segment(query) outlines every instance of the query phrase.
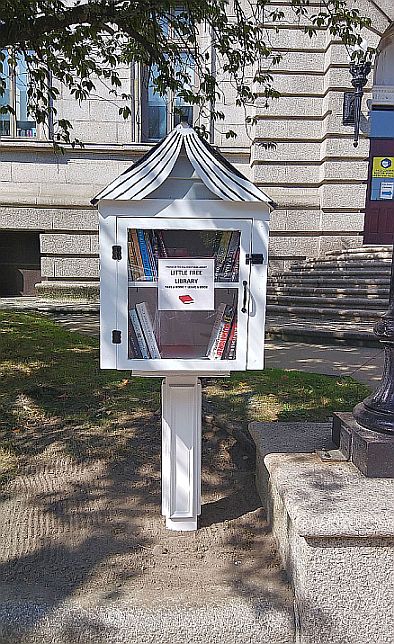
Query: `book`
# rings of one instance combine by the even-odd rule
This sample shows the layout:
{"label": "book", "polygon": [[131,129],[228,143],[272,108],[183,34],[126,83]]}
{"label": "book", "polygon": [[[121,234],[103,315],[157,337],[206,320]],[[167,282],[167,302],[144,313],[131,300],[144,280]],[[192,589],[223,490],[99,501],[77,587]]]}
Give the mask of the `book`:
{"label": "book", "polygon": [[167,249],[164,242],[163,234],[161,230],[157,230],[159,231],[155,231],[155,233],[157,240],[161,259],[162,258],[167,258],[168,254]]}
{"label": "book", "polygon": [[194,302],[193,298],[189,295],[180,295],[179,298],[180,301],[185,304],[189,304]]}
{"label": "book", "polygon": [[147,281],[153,281],[153,274],[148,251],[143,230],[137,229],[137,235],[142,262],[144,273]]}
{"label": "book", "polygon": [[234,282],[238,281],[239,277],[239,264],[240,250],[239,245],[234,256],[231,271],[231,281]]}
{"label": "book", "polygon": [[211,344],[209,351],[207,351],[207,357],[214,359],[222,359],[223,354],[232,323],[235,313],[235,308],[230,305],[225,305],[225,308],[217,325],[215,320],[216,334]]}
{"label": "book", "polygon": [[135,271],[134,280],[138,280],[144,277],[144,270],[140,248],[137,234],[137,230],[131,230],[131,236],[132,242],[135,259]]}
{"label": "book", "polygon": [[223,263],[221,272],[220,279],[224,281],[231,281],[232,279],[234,267],[234,260],[236,255],[239,248],[239,233],[235,231],[231,233],[231,238],[228,245],[226,257]]}
{"label": "book", "polygon": [[234,317],[233,321],[228,338],[223,356],[223,359],[235,360],[236,356],[237,332],[237,323],[235,317]]}
{"label": "book", "polygon": [[136,309],[130,309],[129,314],[130,320],[135,333],[136,337],[138,343],[142,358],[146,359],[150,358],[147,345],[137,313]]}
{"label": "book", "polygon": [[226,344],[230,331],[234,316],[234,307],[228,306],[223,316],[222,322],[221,324],[217,342],[215,344],[213,356],[213,360],[221,360],[224,356],[224,352]]}
{"label": "book", "polygon": [[231,231],[222,231],[221,237],[218,248],[216,256],[215,269],[215,279],[219,278],[222,272],[222,267],[226,257],[229,243],[231,238]]}
{"label": "book", "polygon": [[157,277],[158,273],[158,259],[161,257],[160,252],[158,239],[156,231],[153,230],[151,233],[151,241],[154,265],[156,277]]}
{"label": "book", "polygon": [[152,323],[148,309],[146,303],[142,302],[143,303],[137,303],[135,306],[149,352],[151,358],[159,358],[161,357],[154,332]]}
{"label": "book", "polygon": [[139,272],[136,257],[133,241],[130,236],[130,240],[128,243],[128,255],[129,263],[128,261],[129,273],[129,278],[132,282],[139,278]]}
{"label": "book", "polygon": [[217,310],[216,315],[211,334],[207,347],[206,356],[210,358],[210,353],[218,335],[224,311],[225,311],[226,305],[225,303],[220,303]]}
{"label": "book", "polygon": [[150,264],[153,278],[157,278],[157,269],[155,259],[153,252],[153,248],[151,240],[151,235],[148,230],[144,232],[146,246],[147,248],[149,259]]}
{"label": "book", "polygon": [[135,358],[139,359],[143,357],[133,324],[129,324],[129,354],[131,358]]}

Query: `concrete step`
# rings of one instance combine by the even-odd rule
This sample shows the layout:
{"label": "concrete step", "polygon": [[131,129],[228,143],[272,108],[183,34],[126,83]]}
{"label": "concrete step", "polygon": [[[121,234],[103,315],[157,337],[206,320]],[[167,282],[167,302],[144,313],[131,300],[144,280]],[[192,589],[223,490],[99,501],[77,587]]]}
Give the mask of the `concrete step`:
{"label": "concrete step", "polygon": [[[271,523],[283,561],[293,584],[298,627],[297,642],[307,644],[387,644],[393,640],[392,615],[394,536],[392,481],[386,478],[369,478],[361,474],[352,463],[337,460],[324,461],[315,454],[317,450],[329,450],[336,446],[331,443],[331,423],[310,423],[254,422],[249,425],[249,431],[256,444],[256,482],[262,498],[270,495]],[[366,461],[364,442],[375,440],[374,449],[378,450],[384,440],[376,435],[371,440],[355,429],[351,454],[353,462],[358,455],[360,469]],[[349,422],[351,415],[340,415]]]}
{"label": "concrete step", "polygon": [[[319,321],[306,327],[302,324],[298,324],[298,319],[295,319],[293,325],[287,320],[287,324],[277,323],[269,323],[266,328],[266,337],[272,339],[311,344],[344,345],[350,346],[373,347],[381,347],[379,341],[372,331],[373,323],[371,320],[371,330],[357,329],[353,322],[353,330],[343,328],[335,323],[338,321],[331,321],[331,326],[326,328],[319,325]],[[306,321],[302,319],[300,322]]]}
{"label": "concrete step", "polygon": [[314,277],[310,276],[305,276],[286,274],[279,275],[270,275],[268,278],[268,284],[275,286],[276,285],[319,285],[317,286],[325,285],[332,287],[338,286],[343,288],[344,284],[354,288],[359,288],[380,287],[389,289],[390,281],[389,277],[366,278],[349,277],[342,275],[338,275],[334,277],[325,276],[318,276]]}
{"label": "concrete step", "polygon": [[267,303],[267,313],[270,315],[282,315],[284,318],[294,316],[299,318],[308,317],[326,317],[331,319],[344,318],[359,320],[367,319],[372,320],[377,320],[387,311],[384,309],[379,310],[371,309],[355,309],[328,307],[314,307],[287,305],[273,304]]}
{"label": "concrete step", "polygon": [[269,295],[294,296],[328,296],[332,295],[338,297],[338,298],[351,297],[370,299],[376,299],[380,298],[384,300],[388,300],[389,294],[389,289],[384,289],[371,287],[367,289],[361,287],[357,288],[335,287],[328,287],[309,285],[304,285],[301,283],[298,285],[270,285],[266,288]]}
{"label": "concrete step", "polygon": [[379,253],[388,253],[392,254],[393,247],[390,245],[374,246],[376,245],[366,245],[353,248],[343,249],[328,251],[324,254],[327,256],[336,256],[342,254],[347,255],[347,256],[368,254],[370,253],[374,254]]}
{"label": "concrete step", "polygon": [[374,299],[343,297],[344,298],[314,296],[284,295],[272,294],[269,298],[269,303],[273,304],[295,306],[307,306],[313,308],[317,307],[352,308],[364,308],[369,310],[374,309],[383,310],[388,307],[388,299],[378,298]]}
{"label": "concrete step", "polygon": [[165,644],[237,644],[249,642],[256,644],[294,644],[296,638],[293,607],[289,600],[286,604],[275,596],[274,588],[271,597],[248,597],[248,590],[236,588],[225,600],[208,601],[201,605],[194,605],[185,597],[184,601],[165,602],[159,598],[155,601],[136,601],[132,596],[119,592],[120,599],[103,597],[95,603],[89,598],[79,602],[72,597],[51,603],[44,600],[40,602],[24,601],[0,602],[0,640],[2,644],[88,644],[146,644],[150,643]]}
{"label": "concrete step", "polygon": [[294,316],[288,317],[273,314],[270,310],[267,316],[266,325],[266,336],[271,339],[276,339],[313,344],[343,345],[355,346],[382,347],[374,333],[374,327],[377,320],[367,319],[354,321],[350,318],[319,317],[305,316],[298,317]]}
{"label": "concrete step", "polygon": [[302,277],[318,277],[329,278],[342,277],[346,279],[349,278],[366,278],[370,279],[390,277],[390,271],[380,268],[362,268],[351,268],[347,267],[339,268],[335,270],[321,267],[313,269],[309,268],[304,268],[292,269],[286,276]]}
{"label": "concrete step", "polygon": [[[345,253],[341,253],[336,255],[331,255],[327,254],[324,256],[316,258],[307,258],[303,261],[306,265],[317,261],[320,262],[333,262],[344,261],[348,262],[373,261],[371,262],[379,261],[383,261],[391,263],[392,259],[392,255],[391,251],[389,252],[372,253],[354,254],[350,255]],[[300,262],[295,262],[296,264]]]}
{"label": "concrete step", "polygon": [[316,261],[306,265],[304,262],[297,264],[293,264],[290,266],[289,273],[293,273],[295,271],[313,271],[317,270],[322,271],[350,271],[361,270],[367,273],[381,271],[390,275],[391,267],[391,261],[387,262],[381,260],[378,262],[322,262]]}

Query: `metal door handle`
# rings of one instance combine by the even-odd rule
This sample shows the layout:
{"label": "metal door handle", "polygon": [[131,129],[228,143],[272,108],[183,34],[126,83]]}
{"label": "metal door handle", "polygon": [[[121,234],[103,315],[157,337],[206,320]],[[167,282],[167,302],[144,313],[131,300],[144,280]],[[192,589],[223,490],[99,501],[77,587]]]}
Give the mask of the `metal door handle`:
{"label": "metal door handle", "polygon": [[244,291],[243,292],[243,305],[241,309],[242,313],[246,313],[247,311],[246,305],[247,303],[247,282],[245,279],[243,282]]}

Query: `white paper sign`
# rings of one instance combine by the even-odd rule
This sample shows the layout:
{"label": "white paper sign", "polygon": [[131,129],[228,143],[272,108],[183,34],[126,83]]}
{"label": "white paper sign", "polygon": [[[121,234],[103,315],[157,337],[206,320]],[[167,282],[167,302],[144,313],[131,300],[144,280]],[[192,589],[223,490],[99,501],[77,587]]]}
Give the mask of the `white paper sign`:
{"label": "white paper sign", "polygon": [[394,196],[394,182],[381,182],[380,189],[380,199],[383,200],[392,200]]}
{"label": "white paper sign", "polygon": [[214,310],[214,259],[190,259],[181,258],[177,259],[158,259],[158,310]]}

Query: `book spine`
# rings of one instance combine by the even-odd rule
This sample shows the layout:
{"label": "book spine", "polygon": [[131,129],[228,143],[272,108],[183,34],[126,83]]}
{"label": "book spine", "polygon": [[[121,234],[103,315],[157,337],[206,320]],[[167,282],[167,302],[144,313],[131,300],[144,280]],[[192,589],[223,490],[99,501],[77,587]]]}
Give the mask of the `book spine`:
{"label": "book spine", "polygon": [[153,328],[152,322],[145,302],[136,304],[136,309],[149,351],[152,358],[159,358],[161,357],[154,333]]}
{"label": "book spine", "polygon": [[141,352],[142,358],[147,359],[149,358],[149,354],[147,345],[142,329],[137,313],[136,309],[131,309],[129,313],[130,318],[138,343]]}
{"label": "book spine", "polygon": [[148,251],[147,249],[143,230],[137,230],[137,234],[142,261],[144,271],[147,281],[153,281],[152,270],[150,264]]}
{"label": "book spine", "polygon": [[232,323],[234,312],[233,307],[229,306],[224,315],[220,330],[217,343],[216,344],[213,357],[214,360],[220,360],[222,359],[226,344],[230,331]]}
{"label": "book spine", "polygon": [[225,308],[217,328],[216,337],[215,337],[209,352],[208,357],[212,359],[217,359],[217,352],[220,341],[222,337],[224,328],[226,324],[231,323],[232,316],[233,312],[233,307],[229,305],[225,305]]}
{"label": "book spine", "polygon": [[231,271],[231,281],[234,282],[238,281],[239,277],[239,264],[240,250],[239,245],[234,256],[233,263]]}
{"label": "book spine", "polygon": [[226,345],[224,359],[234,360],[236,356],[237,333],[237,323],[235,319],[234,320],[230,332],[228,340]]}
{"label": "book spine", "polygon": [[218,336],[221,323],[226,306],[226,303],[220,303],[218,307],[217,312],[214,323],[209,341],[207,347],[206,356],[209,357],[213,346]]}
{"label": "book spine", "polygon": [[223,266],[222,274],[222,278],[227,281],[232,279],[232,275],[234,260],[236,254],[239,247],[239,236],[238,232],[233,232],[229,243],[226,257]]}
{"label": "book spine", "polygon": [[136,261],[136,267],[134,279],[136,280],[144,277],[144,272],[141,254],[138,240],[137,231],[133,230],[131,233],[133,248]]}
{"label": "book spine", "polygon": [[222,233],[220,242],[216,257],[215,272],[215,279],[220,278],[222,273],[223,263],[226,257],[231,235],[231,231],[223,231]]}
{"label": "book spine", "polygon": [[149,260],[152,272],[153,279],[157,278],[157,276],[156,265],[154,256],[152,243],[151,238],[149,231],[145,231],[145,241],[149,257]]}
{"label": "book spine", "polygon": [[152,231],[151,240],[152,238],[152,247],[154,262],[154,264],[156,275],[158,275],[158,260],[160,257],[160,252],[159,243],[156,231]]}
{"label": "book spine", "polygon": [[132,241],[131,238],[128,244],[128,257],[129,261],[128,265],[129,271],[129,277],[131,281],[135,281],[137,273],[136,270],[136,260],[134,250],[134,246]]}
{"label": "book spine", "polygon": [[135,327],[131,324],[130,323],[129,330],[129,350],[131,357],[139,359],[143,357],[134,328]]}
{"label": "book spine", "polygon": [[162,231],[156,231],[157,238],[159,246],[160,252],[160,257],[162,258],[166,258],[168,257],[168,253],[165,245],[163,236]]}
{"label": "book spine", "polygon": [[214,242],[213,246],[213,250],[214,256],[216,256],[220,246],[221,235],[220,231],[217,231],[215,234]]}

